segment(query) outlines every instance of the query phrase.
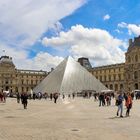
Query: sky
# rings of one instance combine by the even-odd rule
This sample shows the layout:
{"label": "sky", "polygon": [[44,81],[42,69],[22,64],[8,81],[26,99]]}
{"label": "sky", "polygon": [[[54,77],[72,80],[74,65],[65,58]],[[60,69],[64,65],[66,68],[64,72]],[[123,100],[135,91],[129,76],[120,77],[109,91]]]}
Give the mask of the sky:
{"label": "sky", "polygon": [[112,64],[125,62],[125,53],[128,47],[128,39],[136,37],[140,35],[140,20],[139,16],[140,12],[140,0],[116,0],[118,1],[110,0],[42,0],[4,0],[0,0],[0,56],[5,55],[11,56],[15,65],[19,69],[29,69],[50,71],[52,67],[55,68],[64,58],[68,56],[72,56],[76,60],[80,57],[88,57],[93,67]]}

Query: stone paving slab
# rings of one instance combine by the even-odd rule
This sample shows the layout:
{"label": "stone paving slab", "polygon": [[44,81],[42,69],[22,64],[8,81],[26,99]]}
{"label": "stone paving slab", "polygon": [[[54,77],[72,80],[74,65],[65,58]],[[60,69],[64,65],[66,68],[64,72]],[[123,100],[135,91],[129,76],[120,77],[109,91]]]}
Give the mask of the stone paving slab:
{"label": "stone paving slab", "polygon": [[[94,102],[94,99],[87,99],[77,98],[73,100],[71,99],[67,100],[63,100],[59,99],[58,103],[54,104],[52,101],[46,100],[29,100],[28,109],[24,111],[22,104],[17,104],[15,98],[9,98],[6,103],[0,103],[0,140],[119,140],[117,139],[124,140],[140,140],[140,100],[134,101],[133,107],[131,112],[131,116],[126,118],[120,118],[115,116],[116,114],[117,107],[113,105],[108,107],[99,107],[98,102]],[[124,108],[124,112],[126,111]]]}

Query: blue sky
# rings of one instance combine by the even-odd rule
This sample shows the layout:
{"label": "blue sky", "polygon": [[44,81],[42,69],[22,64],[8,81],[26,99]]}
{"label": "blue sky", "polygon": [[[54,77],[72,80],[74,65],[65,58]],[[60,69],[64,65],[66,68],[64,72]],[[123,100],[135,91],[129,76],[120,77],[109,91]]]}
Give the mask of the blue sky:
{"label": "blue sky", "polygon": [[50,70],[50,68],[58,65],[66,56],[71,55],[76,59],[79,57],[88,57],[93,66],[97,66],[124,62],[125,59],[124,54],[126,52],[128,45],[128,39],[133,38],[140,35],[140,17],[139,19],[140,1],[138,0],[116,0],[118,1],[110,0],[65,0],[42,0],[38,1],[26,0],[25,1],[19,0],[13,0],[12,3],[8,0],[0,1],[0,13],[1,17],[0,22],[0,55],[4,55],[4,52],[1,50],[5,50],[5,55],[11,55],[17,68],[30,69],[37,69]]}
{"label": "blue sky", "polygon": [[[119,34],[115,32],[115,29],[117,29],[118,23],[124,22],[132,24],[137,24],[138,26],[140,22],[140,18],[138,18],[140,13],[139,11],[140,9],[140,1],[136,0],[116,0],[118,1],[110,0],[88,0],[88,3],[83,6],[80,8],[73,14],[65,18],[60,21],[65,29],[69,29],[72,26],[77,24],[81,24],[82,25],[89,28],[98,28],[103,29],[109,31],[112,35],[122,39],[128,39],[129,37],[126,29],[123,34]],[[103,18],[107,13],[110,17],[110,19],[105,21]]]}

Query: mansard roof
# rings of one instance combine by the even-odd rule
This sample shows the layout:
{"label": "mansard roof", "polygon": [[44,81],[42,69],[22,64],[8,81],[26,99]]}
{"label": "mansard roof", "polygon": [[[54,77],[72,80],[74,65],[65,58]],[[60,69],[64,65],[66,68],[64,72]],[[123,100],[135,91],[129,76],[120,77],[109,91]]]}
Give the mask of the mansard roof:
{"label": "mansard roof", "polygon": [[140,36],[137,37],[136,38],[135,36],[134,41],[131,39],[129,39],[129,44],[128,51],[130,51],[135,47],[140,47]]}
{"label": "mansard roof", "polygon": [[1,56],[0,59],[0,65],[3,66],[8,66],[15,67],[15,66],[12,60],[12,57],[6,56]]}

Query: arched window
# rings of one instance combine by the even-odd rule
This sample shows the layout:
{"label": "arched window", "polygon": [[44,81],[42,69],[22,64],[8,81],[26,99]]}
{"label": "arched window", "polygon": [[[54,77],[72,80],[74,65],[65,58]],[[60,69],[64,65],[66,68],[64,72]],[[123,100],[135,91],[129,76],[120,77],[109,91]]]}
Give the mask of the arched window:
{"label": "arched window", "polygon": [[134,88],[137,89],[138,89],[138,83],[135,83]]}
{"label": "arched window", "polygon": [[108,89],[108,85],[104,85],[107,87]]}
{"label": "arched window", "polygon": [[128,57],[128,61],[130,64],[131,60],[130,56],[128,56]]}
{"label": "arched window", "polygon": [[115,84],[115,91],[118,91],[118,84]]}
{"label": "arched window", "polygon": [[100,76],[100,81],[102,81],[102,76]]}
{"label": "arched window", "polygon": [[134,73],[134,79],[138,79],[138,72],[136,70]]}
{"label": "arched window", "polygon": [[15,91],[18,92],[18,87],[17,88],[16,86]]}
{"label": "arched window", "polygon": [[135,55],[135,62],[138,62],[138,57],[139,56]]}
{"label": "arched window", "polygon": [[120,84],[120,90],[124,89],[123,88],[123,84]]}
{"label": "arched window", "polygon": [[104,81],[106,81],[106,74],[104,77]]}
{"label": "arched window", "polygon": [[111,83],[110,88],[112,91],[113,89],[113,85]]}
{"label": "arched window", "polygon": [[111,75],[109,75],[109,81],[111,81]]}
{"label": "arched window", "polygon": [[131,77],[129,73],[128,75],[128,79],[132,78]]}
{"label": "arched window", "polygon": [[26,87],[26,92],[30,91],[29,90],[29,87]]}
{"label": "arched window", "polygon": [[118,74],[118,80],[121,80],[121,74]]}
{"label": "arched window", "polygon": [[22,87],[22,92],[24,92],[24,87]]}
{"label": "arched window", "polygon": [[114,73],[113,78],[114,76],[114,82],[116,79],[116,75]]}

